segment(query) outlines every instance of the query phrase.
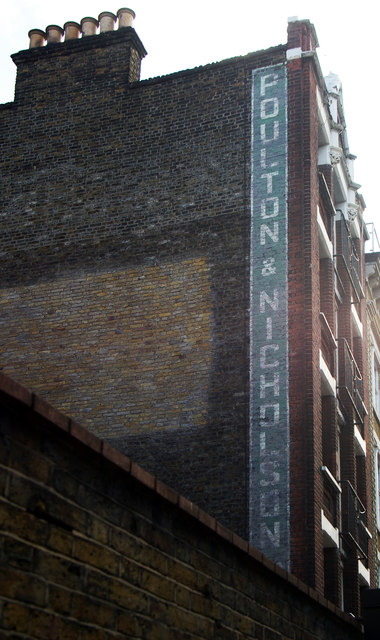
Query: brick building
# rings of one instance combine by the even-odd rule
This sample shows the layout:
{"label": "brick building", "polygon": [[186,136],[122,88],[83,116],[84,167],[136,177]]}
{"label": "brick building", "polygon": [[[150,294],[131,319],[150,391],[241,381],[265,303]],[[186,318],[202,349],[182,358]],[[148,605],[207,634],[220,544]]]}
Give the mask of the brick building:
{"label": "brick building", "polygon": [[118,29],[113,14],[101,13],[99,34],[96,19],[83,19],[81,26],[67,22],[65,30],[55,27],[30,32],[31,47],[12,56],[17,68],[15,101],[1,107],[3,225],[1,302],[3,310],[1,333],[3,371],[112,444],[347,612],[358,613],[360,588],[371,583],[373,571],[367,516],[370,498],[366,372],[367,339],[364,294],[364,203],[353,180],[353,156],[349,153],[339,79],[333,75],[323,80],[315,50],[319,43],[310,21],[289,21],[287,44],[210,65],[139,82],[140,63],[146,52],[132,25],[132,12],[120,11]]}

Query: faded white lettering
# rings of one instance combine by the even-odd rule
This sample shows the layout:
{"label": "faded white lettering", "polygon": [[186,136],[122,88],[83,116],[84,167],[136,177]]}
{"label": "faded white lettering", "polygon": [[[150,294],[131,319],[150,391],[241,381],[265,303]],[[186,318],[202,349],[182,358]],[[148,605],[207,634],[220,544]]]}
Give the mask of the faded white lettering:
{"label": "faded white lettering", "polygon": [[261,101],[260,106],[260,113],[262,120],[270,117],[276,117],[279,112],[279,102],[277,97],[272,97],[274,98],[269,98]]}
{"label": "faded white lettering", "polygon": [[265,313],[266,311],[265,305],[267,304],[274,311],[278,311],[279,305],[279,298],[278,289],[273,289],[273,298],[270,298],[266,291],[260,291],[260,313]]}
{"label": "faded white lettering", "polygon": [[260,398],[265,398],[267,389],[273,389],[273,394],[275,397],[279,396],[280,388],[280,379],[279,372],[275,372],[273,375],[273,379],[267,381],[267,374],[260,375]]}
{"label": "faded white lettering", "polygon": [[279,362],[276,358],[273,362],[268,362],[267,357],[267,353],[271,351],[275,352],[279,350],[279,344],[268,344],[264,345],[260,348],[260,367],[263,369],[271,368],[275,368],[279,366]]}
{"label": "faded white lettering", "polygon": [[260,244],[265,246],[266,242],[266,236],[270,236],[268,237],[273,241],[271,242],[277,243],[279,240],[279,225],[277,221],[273,221],[273,229],[271,229],[268,225],[264,224],[261,225],[260,232]]}
{"label": "faded white lettering", "polygon": [[[273,142],[279,138],[279,121],[273,121],[273,123],[264,123],[260,125],[260,139],[263,144],[267,144]],[[268,126],[268,132],[266,131]]]}

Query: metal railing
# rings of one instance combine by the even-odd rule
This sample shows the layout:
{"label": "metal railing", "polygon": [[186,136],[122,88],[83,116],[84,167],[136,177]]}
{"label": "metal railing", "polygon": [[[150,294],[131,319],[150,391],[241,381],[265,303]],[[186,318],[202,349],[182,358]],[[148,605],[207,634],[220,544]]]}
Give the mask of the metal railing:
{"label": "metal railing", "polygon": [[342,492],[342,537],[349,545],[357,551],[358,557],[362,560],[364,565],[368,568],[368,546],[370,534],[366,526],[366,510],[351,483],[347,480],[340,481]]}
{"label": "metal railing", "polygon": [[336,263],[337,273],[342,286],[342,280],[339,273],[340,268],[344,268],[349,277],[351,284],[355,300],[357,302],[364,298],[364,293],[362,285],[362,279],[360,273],[360,259],[357,253],[353,239],[351,236],[348,223],[342,214],[341,218],[336,227],[337,252],[333,257],[340,260]]}
{"label": "metal railing", "polygon": [[360,425],[363,425],[365,416],[368,414],[363,398],[363,379],[359,368],[356,362],[353,354],[345,338],[338,338],[339,360],[339,375],[337,388],[338,392],[344,390],[355,411],[355,413]]}

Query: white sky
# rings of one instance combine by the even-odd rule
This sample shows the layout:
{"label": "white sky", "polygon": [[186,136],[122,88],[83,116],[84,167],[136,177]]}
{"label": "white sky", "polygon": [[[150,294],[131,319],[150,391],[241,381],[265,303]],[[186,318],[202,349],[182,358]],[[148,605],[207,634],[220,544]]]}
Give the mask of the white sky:
{"label": "white sky", "polygon": [[121,6],[128,6],[136,12],[134,26],[148,53],[142,64],[142,78],[153,77],[247,53],[286,42],[288,16],[296,16],[300,19],[309,19],[315,24],[320,46],[318,53],[324,75],[332,71],[342,79],[345,111],[350,151],[357,156],[354,179],[362,185],[361,191],[367,206],[365,221],[375,223],[380,235],[380,211],[376,199],[376,174],[375,156],[380,144],[379,126],[375,122],[378,116],[376,104],[378,93],[374,69],[378,54],[378,9],[373,0],[363,0],[359,3],[352,0],[247,0],[194,0],[187,2],[180,0],[130,0],[131,4],[111,5],[103,0],[8,0],[1,12],[0,33],[0,103],[12,101],[13,97],[16,67],[8,56],[29,46],[28,31],[32,28],[45,29],[48,24],[62,25],[69,20],[79,21],[86,16],[97,17],[102,10],[116,12]]}

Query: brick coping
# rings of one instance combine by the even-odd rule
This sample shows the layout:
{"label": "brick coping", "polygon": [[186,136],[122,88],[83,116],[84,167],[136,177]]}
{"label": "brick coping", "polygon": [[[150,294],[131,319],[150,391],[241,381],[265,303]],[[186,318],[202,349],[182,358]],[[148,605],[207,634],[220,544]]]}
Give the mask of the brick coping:
{"label": "brick coping", "polygon": [[284,55],[283,63],[286,64],[285,53],[287,49],[287,44],[279,44],[268,48],[232,57],[217,61],[207,63],[191,68],[175,71],[167,74],[141,79],[136,82],[132,82],[130,86],[135,89],[146,85],[160,83],[164,81],[175,80],[184,76],[191,75],[199,73],[220,67],[249,64],[265,56],[278,55]]}
{"label": "brick coping", "polygon": [[220,523],[213,517],[173,489],[145,470],[139,465],[103,440],[93,434],[74,420],[66,416],[37,395],[26,388],[0,371],[0,403],[18,408],[30,409],[37,419],[42,420],[50,426],[65,432],[72,438],[100,456],[123,472],[128,474],[141,484],[191,517],[242,552],[282,579],[308,596],[316,602],[346,622],[361,630],[362,626],[360,622],[348,614],[343,612],[313,589],[272,561],[248,542]]}
{"label": "brick coping", "polygon": [[76,39],[72,39],[55,43],[49,43],[40,47],[34,47],[30,49],[24,49],[10,56],[17,67],[20,63],[31,63],[46,56],[69,55],[73,52],[107,47],[119,42],[128,41],[132,43],[142,58],[147,55],[147,51],[133,27],[122,27],[116,30],[88,36]]}

